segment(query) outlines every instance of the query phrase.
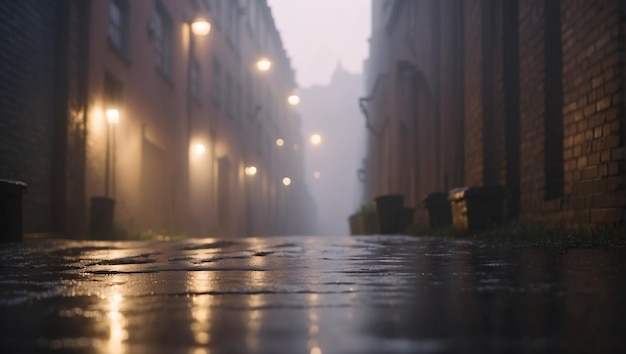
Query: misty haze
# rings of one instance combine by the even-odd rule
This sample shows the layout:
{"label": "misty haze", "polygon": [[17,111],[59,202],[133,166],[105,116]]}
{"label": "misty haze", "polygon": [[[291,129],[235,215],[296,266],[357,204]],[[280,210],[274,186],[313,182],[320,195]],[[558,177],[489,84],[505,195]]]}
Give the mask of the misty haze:
{"label": "misty haze", "polygon": [[261,353],[626,352],[620,321],[625,318],[626,268],[626,8],[622,0],[3,0],[0,4],[0,336],[0,352],[191,353]]}

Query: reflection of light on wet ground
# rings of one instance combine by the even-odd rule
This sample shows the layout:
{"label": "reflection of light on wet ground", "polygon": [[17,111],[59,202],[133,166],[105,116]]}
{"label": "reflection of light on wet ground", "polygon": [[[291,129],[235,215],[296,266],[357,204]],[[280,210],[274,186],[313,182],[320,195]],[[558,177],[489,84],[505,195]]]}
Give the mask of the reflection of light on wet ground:
{"label": "reflection of light on wet ground", "polygon": [[[249,351],[258,351],[260,347],[259,337],[262,320],[262,312],[259,308],[264,305],[264,294],[252,294],[248,296],[247,304],[250,310],[248,315],[247,326],[246,343]],[[249,271],[248,286],[249,289],[262,289],[266,280],[266,271]],[[254,257],[250,262],[256,267],[263,268],[266,263],[266,257]]]}
{"label": "reflection of light on wet ground", "polygon": [[108,302],[108,310],[107,317],[109,320],[110,328],[109,339],[107,345],[107,353],[120,353],[125,352],[125,347],[124,343],[128,338],[128,333],[126,330],[127,321],[126,319],[120,310],[124,299],[119,290],[118,286],[114,286],[111,294],[109,294],[106,298]]}
{"label": "reflection of light on wet ground", "polygon": [[[210,295],[202,295],[201,293],[209,291],[212,280],[212,272],[188,272],[187,291],[192,294],[191,305],[191,315],[193,320],[190,326],[195,342],[201,345],[208,344],[211,340],[211,307],[214,303],[215,297]],[[194,348],[201,351],[204,348]]]}
{"label": "reflection of light on wet ground", "polygon": [[322,352],[319,346],[319,316],[317,312],[316,308],[319,303],[319,294],[315,293],[308,294],[309,309],[308,318],[309,316],[308,337],[308,347],[310,350],[310,354],[321,354]]}

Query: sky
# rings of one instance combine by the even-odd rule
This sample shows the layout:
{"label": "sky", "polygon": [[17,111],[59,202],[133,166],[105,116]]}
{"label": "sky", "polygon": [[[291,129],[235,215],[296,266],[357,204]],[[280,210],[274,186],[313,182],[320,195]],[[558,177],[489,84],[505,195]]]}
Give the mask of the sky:
{"label": "sky", "polygon": [[356,73],[362,73],[363,63],[368,54],[368,45],[367,41],[370,35],[371,19],[371,0],[268,0],[276,23],[285,47],[295,69],[299,86],[304,87],[327,84],[339,61],[346,70]]}

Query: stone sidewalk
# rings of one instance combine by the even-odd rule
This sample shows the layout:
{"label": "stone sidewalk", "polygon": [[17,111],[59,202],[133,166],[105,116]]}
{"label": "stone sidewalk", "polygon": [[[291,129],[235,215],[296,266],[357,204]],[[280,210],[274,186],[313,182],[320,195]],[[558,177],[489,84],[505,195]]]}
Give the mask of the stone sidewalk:
{"label": "stone sidewalk", "polygon": [[626,313],[626,250],[573,250],[563,253],[477,241],[397,236],[372,236],[364,237],[284,237],[225,240],[203,239],[172,242],[118,242],[34,240],[12,245],[0,245],[0,349],[6,353],[39,352],[162,353],[449,353],[626,352],[622,326]]}

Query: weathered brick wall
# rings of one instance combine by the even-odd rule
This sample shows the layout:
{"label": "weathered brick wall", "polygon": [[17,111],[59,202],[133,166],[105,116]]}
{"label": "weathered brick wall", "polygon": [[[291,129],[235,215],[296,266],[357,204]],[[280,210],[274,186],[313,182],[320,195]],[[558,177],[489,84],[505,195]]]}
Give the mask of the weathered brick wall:
{"label": "weathered brick wall", "polygon": [[51,231],[55,228],[52,215],[53,203],[53,167],[55,139],[56,83],[55,70],[58,38],[57,16],[58,2],[46,0],[5,0],[0,7],[0,37],[3,41],[0,45],[0,178],[5,178],[21,180],[28,184],[28,192],[24,197],[24,232]]}
{"label": "weathered brick wall", "polygon": [[464,1],[464,46],[465,50],[464,73],[464,84],[465,116],[464,126],[465,136],[465,173],[465,185],[476,186],[482,185],[483,179],[483,151],[482,145],[483,139],[482,128],[483,124],[482,71],[482,54],[480,49],[482,45],[481,20],[482,4],[480,0]]}
{"label": "weathered brick wall", "polygon": [[542,210],[544,191],[544,175],[543,168],[544,156],[543,152],[545,99],[544,84],[544,32],[543,28],[544,20],[544,7],[543,0],[520,1],[520,118],[521,140],[521,204],[522,212],[534,210]]}
{"label": "weathered brick wall", "polygon": [[564,94],[563,108],[564,118],[564,159],[565,167],[564,184],[563,217],[570,226],[577,224],[589,229],[594,225],[614,222],[619,220],[622,209],[626,203],[623,146],[620,137],[620,128],[624,123],[624,26],[621,1],[587,1],[562,1],[563,78]]}
{"label": "weathered brick wall", "polygon": [[623,151],[620,130],[623,124],[624,82],[623,67],[624,63],[623,24],[620,1],[561,1],[561,19],[563,107],[563,197],[546,201],[546,172],[544,168],[546,133],[544,122],[546,114],[544,43],[545,5],[541,0],[520,1],[520,25],[521,127],[522,215],[524,219],[541,223],[588,229],[598,225],[619,221],[625,201]]}

